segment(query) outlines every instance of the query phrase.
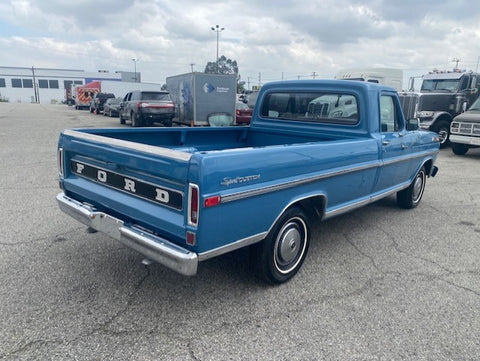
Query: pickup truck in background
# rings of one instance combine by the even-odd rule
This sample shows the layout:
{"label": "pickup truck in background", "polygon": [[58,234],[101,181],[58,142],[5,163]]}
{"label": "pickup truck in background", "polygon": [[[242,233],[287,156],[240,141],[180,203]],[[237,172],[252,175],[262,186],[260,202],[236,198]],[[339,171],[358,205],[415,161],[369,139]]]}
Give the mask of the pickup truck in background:
{"label": "pickup truck in background", "polygon": [[451,125],[450,136],[450,140],[453,153],[459,155],[465,155],[470,148],[476,148],[480,147],[480,97],[476,100],[467,111],[455,117]]}
{"label": "pickup truck in background", "polygon": [[169,93],[165,91],[133,91],[126,94],[119,108],[119,116],[121,124],[125,124],[127,119],[130,121],[132,127],[150,126],[155,122],[160,122],[166,127],[171,127],[175,112],[175,107]]}
{"label": "pickup truck in background", "polygon": [[195,275],[199,262],[249,245],[257,276],[270,283],[284,283],[297,273],[305,259],[310,243],[311,222],[316,218],[325,219],[350,211],[395,193],[399,207],[414,208],[421,202],[427,177],[436,175],[435,161],[439,150],[439,139],[435,133],[418,129],[418,119],[405,121],[396,91],[391,88],[370,83],[340,80],[324,81],[271,82],[261,88],[249,127],[157,128],[131,129],[87,129],[63,130],[58,143],[59,175],[62,192],[56,198],[63,211],[94,230],[104,232],[147,257],[184,275]]}

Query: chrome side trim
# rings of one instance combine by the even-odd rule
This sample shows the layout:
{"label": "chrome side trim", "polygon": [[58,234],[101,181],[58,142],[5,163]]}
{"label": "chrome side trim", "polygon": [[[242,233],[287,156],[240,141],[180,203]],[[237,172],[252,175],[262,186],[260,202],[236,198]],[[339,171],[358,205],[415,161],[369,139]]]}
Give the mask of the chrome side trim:
{"label": "chrome side trim", "polygon": [[423,157],[432,155],[438,153],[438,151],[426,151],[424,152],[418,153],[412,156],[413,155],[408,155],[404,156],[396,157],[392,159],[389,159],[383,162],[382,166],[389,165],[405,161],[412,159],[422,158]]}
{"label": "chrome side trim", "polygon": [[336,176],[355,172],[372,168],[376,168],[382,165],[382,161],[376,161],[370,164],[365,164],[360,166],[328,172],[318,175],[293,181],[287,182],[280,184],[247,191],[238,192],[227,195],[221,197],[221,202],[224,203],[238,200],[250,197],[264,194],[285,189],[312,182]]}
{"label": "chrome side trim", "polygon": [[104,233],[117,240],[147,257],[183,275],[191,276],[196,274],[198,265],[198,257],[196,253],[192,252],[156,235],[148,233],[140,229],[133,226],[127,225],[121,220],[102,212],[96,211],[92,208],[68,197],[62,192],[56,196],[60,209],[64,212],[80,222],[96,230]]}
{"label": "chrome side trim", "polygon": [[385,161],[381,160],[349,168],[345,168],[328,172],[314,176],[294,181],[287,182],[280,184],[259,188],[247,191],[242,191],[225,195],[221,197],[221,202],[225,203],[251,197],[265,194],[313,182],[324,179],[369,169],[381,167],[405,161],[410,159],[414,159],[436,154],[438,151],[427,151],[425,152],[419,153],[413,156],[405,156]]}
{"label": "chrome side trim", "polygon": [[188,162],[191,158],[192,154],[188,153],[161,147],[149,145],[102,136],[73,130],[64,130],[62,134],[79,139],[95,142],[100,142],[104,144],[126,148],[132,150],[139,151],[176,160]]}
{"label": "chrome side trim", "polygon": [[346,206],[340,207],[336,209],[330,211],[326,211],[323,219],[328,219],[351,211],[377,201],[381,199],[404,189],[408,187],[411,183],[407,183],[387,191],[376,195],[375,196],[371,196],[366,199],[357,202]]}
{"label": "chrome side trim", "polygon": [[261,241],[267,236],[268,232],[263,232],[256,235],[251,236],[237,241],[224,246],[219,247],[215,249],[198,254],[198,261],[203,261],[217,256],[223,254],[227,253],[240,248],[248,246]]}

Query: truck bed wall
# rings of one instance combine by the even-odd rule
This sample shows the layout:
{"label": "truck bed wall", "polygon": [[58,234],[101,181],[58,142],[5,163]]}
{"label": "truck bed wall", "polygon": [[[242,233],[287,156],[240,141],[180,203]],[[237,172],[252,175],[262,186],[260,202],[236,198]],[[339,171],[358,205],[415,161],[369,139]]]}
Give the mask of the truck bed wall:
{"label": "truck bed wall", "polygon": [[284,144],[292,144],[344,139],[340,136],[334,138],[330,135],[314,134],[295,134],[294,132],[280,131],[273,132],[268,130],[254,129],[247,127],[220,127],[218,128],[174,128],[164,129],[154,128],[136,129],[133,131],[130,129],[89,129],[86,132],[100,136],[166,148],[192,153],[199,151],[206,151],[223,150],[247,147],[261,147]]}

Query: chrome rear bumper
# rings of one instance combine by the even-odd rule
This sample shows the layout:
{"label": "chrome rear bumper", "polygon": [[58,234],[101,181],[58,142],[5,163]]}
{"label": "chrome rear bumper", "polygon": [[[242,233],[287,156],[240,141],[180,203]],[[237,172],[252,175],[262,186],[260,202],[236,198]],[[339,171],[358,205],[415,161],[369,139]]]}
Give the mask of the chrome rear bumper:
{"label": "chrome rear bumper", "polygon": [[147,257],[183,275],[189,276],[197,274],[198,258],[196,253],[187,250],[171,242],[160,237],[146,232],[133,226],[124,225],[124,222],[103,212],[100,212],[67,196],[62,191],[56,198],[61,210],[80,222],[96,230],[106,234]]}

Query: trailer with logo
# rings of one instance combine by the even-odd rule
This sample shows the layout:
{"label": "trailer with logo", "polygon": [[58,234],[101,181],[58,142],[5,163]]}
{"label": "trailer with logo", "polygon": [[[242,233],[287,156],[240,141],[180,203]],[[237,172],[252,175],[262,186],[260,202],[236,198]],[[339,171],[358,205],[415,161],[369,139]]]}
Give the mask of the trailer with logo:
{"label": "trailer with logo", "polygon": [[230,75],[210,74],[193,72],[169,77],[166,80],[167,88],[175,105],[175,115],[174,122],[184,124],[191,126],[198,126],[233,125],[235,120],[236,86],[236,77],[234,74]]}

